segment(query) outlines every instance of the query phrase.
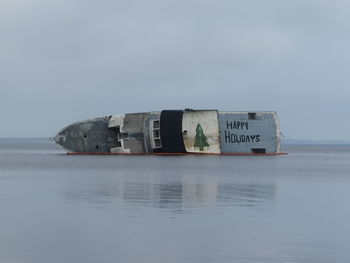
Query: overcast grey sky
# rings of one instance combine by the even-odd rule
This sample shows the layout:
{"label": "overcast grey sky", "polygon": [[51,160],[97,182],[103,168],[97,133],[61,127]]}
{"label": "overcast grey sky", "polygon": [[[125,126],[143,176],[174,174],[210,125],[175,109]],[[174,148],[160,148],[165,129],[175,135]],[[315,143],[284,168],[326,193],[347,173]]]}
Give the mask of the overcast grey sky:
{"label": "overcast grey sky", "polygon": [[279,114],[282,131],[287,138],[349,139],[350,123],[348,119],[350,90],[350,2],[343,0],[295,0],[291,1],[275,0],[266,1],[256,0],[235,1],[179,0],[118,1],[114,0],[0,0],[0,137],[53,136],[61,127],[78,120],[111,114],[165,109],[202,108],[216,108],[220,110],[275,110]]}

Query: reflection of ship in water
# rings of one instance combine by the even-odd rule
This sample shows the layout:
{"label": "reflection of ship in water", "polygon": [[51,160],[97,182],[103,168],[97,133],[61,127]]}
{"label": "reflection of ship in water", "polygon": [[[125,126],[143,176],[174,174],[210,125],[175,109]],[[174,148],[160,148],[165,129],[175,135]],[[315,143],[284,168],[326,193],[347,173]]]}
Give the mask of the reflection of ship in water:
{"label": "reflection of ship in water", "polygon": [[248,206],[254,206],[275,200],[275,191],[276,193],[275,185],[263,184],[227,184],[223,185],[220,185],[220,193],[219,197],[221,201],[221,203],[225,203],[226,200],[229,203],[234,203],[235,205]]}
{"label": "reflection of ship in water", "polygon": [[178,211],[202,204],[212,204],[242,206],[256,206],[275,201],[276,188],[274,184],[261,183],[233,182],[219,182],[217,177],[194,175],[187,176],[183,175],[180,180],[174,181],[165,180],[160,176],[146,176],[147,181],[143,180],[133,180],[129,177],[108,178],[112,180],[110,180],[84,186],[84,187],[75,188],[65,192],[65,196],[70,203],[82,202],[99,203],[104,205],[116,202],[122,202],[142,206],[151,206],[157,208],[173,209]]}

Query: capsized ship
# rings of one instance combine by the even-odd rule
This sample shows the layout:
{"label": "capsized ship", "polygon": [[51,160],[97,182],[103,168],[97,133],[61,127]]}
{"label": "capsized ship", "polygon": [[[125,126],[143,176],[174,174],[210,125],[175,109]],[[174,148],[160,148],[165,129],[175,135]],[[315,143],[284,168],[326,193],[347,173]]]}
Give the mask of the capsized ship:
{"label": "capsized ship", "polygon": [[165,154],[170,153],[184,154],[188,153],[197,154],[280,154],[280,135],[279,124],[276,112],[270,112],[260,111],[256,112],[205,110],[198,110],[187,109],[183,110],[164,110],[157,112],[152,112],[121,114],[90,119],[74,123],[61,130],[53,139],[58,144],[71,153],[112,154]]}

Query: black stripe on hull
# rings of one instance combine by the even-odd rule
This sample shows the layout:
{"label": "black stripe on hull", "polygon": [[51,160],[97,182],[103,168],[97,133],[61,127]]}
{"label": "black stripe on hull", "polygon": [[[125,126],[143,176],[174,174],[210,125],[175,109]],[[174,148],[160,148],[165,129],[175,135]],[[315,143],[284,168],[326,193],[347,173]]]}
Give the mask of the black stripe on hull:
{"label": "black stripe on hull", "polygon": [[182,123],[183,111],[179,110],[162,110],[160,117],[160,134],[161,138],[162,148],[153,150],[158,153],[186,153],[186,151],[183,140],[182,129]]}

